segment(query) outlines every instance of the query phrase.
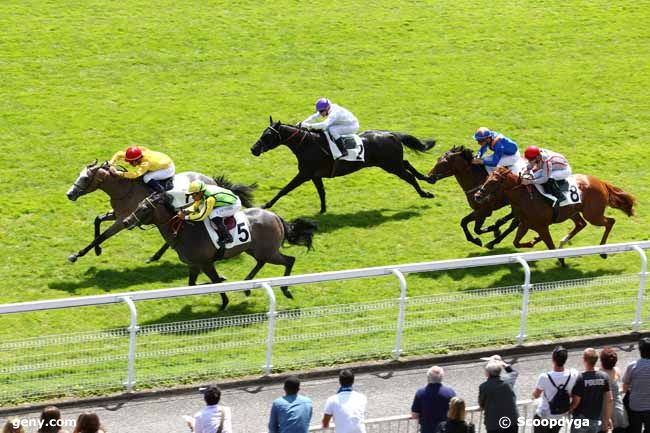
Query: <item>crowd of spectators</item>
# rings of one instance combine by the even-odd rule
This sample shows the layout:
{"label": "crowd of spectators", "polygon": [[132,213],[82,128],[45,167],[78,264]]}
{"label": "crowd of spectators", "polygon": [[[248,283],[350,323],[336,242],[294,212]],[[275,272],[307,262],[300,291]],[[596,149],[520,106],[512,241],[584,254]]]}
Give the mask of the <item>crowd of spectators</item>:
{"label": "crowd of spectators", "polygon": [[[629,364],[623,373],[616,365],[618,360],[617,352],[608,346],[599,352],[592,348],[584,349],[582,357],[583,371],[565,368],[569,352],[561,346],[556,347],[551,354],[551,370],[539,374],[531,394],[537,402],[532,424],[534,433],[558,433],[562,427],[566,433],[650,433],[650,338],[641,338],[638,346],[640,358]],[[474,433],[477,427],[465,420],[466,404],[451,387],[443,383],[445,369],[434,365],[427,372],[427,385],[416,391],[411,407],[411,418],[418,420],[421,433]],[[519,372],[497,354],[485,359],[485,381],[478,387],[478,401],[483,414],[483,423],[487,433],[517,433],[522,419],[518,411],[515,385]],[[351,370],[346,369],[339,372],[339,390],[326,400],[321,426],[327,429],[333,420],[336,433],[366,433],[365,420],[367,409],[367,399],[365,395],[353,389],[355,377]],[[312,422],[313,404],[309,398],[300,394],[300,380],[294,375],[284,381],[284,396],[277,398],[271,405],[268,426],[268,433],[307,433]],[[188,428],[195,433],[233,433],[231,408],[220,404],[221,390],[216,384],[202,389],[205,407],[192,417],[186,417]],[[39,433],[70,433],[61,427],[61,412],[51,405],[42,411]],[[95,413],[82,413],[77,419],[72,433],[102,433],[107,432]],[[18,417],[5,422],[2,433],[28,433]]]}

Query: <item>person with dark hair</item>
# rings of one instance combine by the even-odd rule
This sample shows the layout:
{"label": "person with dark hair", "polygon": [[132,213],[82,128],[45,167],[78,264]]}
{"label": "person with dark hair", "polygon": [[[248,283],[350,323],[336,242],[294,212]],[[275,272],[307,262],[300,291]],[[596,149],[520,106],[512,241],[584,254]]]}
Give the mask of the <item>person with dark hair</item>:
{"label": "person with dark hair", "polygon": [[640,433],[643,426],[645,433],[650,432],[650,337],[644,337],[639,340],[638,346],[641,358],[629,364],[626,369],[623,379],[623,388],[624,392],[629,392],[629,433]]}
{"label": "person with dark hair", "polygon": [[473,423],[468,423],[465,421],[466,409],[465,401],[458,397],[454,397],[450,400],[449,409],[446,421],[441,422],[436,429],[436,433],[475,433],[475,427]]}
{"label": "person with dark hair", "polygon": [[[616,366],[618,358],[616,351],[610,347],[605,347],[600,353],[601,370],[608,375],[609,381],[609,386],[612,393],[613,403],[612,414],[611,418],[612,422],[612,433],[624,433],[629,424],[627,414],[623,403],[622,394],[620,390],[621,382],[621,375],[620,370]],[[607,431],[607,420],[603,419],[603,423],[601,426],[601,432]]]}
{"label": "person with dark hair", "polygon": [[40,427],[37,433],[67,433],[67,431],[61,428],[60,419],[61,421],[61,414],[59,410],[56,406],[48,406],[43,409],[40,418]]}
{"label": "person with dark hair", "polygon": [[598,354],[594,348],[586,348],[583,353],[583,363],[585,370],[580,374],[572,391],[574,398],[579,401],[573,412],[573,419],[580,422],[573,422],[571,431],[574,433],[596,433],[600,430],[602,420],[605,420],[604,430],[607,431],[610,427],[611,423],[612,403],[613,399],[609,386],[609,378],[605,372],[595,370],[595,366],[598,360]]}
{"label": "person with dark hair", "polygon": [[78,416],[75,427],[73,433],[104,433],[106,432],[105,428],[101,425],[100,419],[96,413],[84,412]]}
{"label": "person with dark hair", "polygon": [[223,406],[218,404],[221,398],[221,391],[218,385],[210,385],[205,388],[200,390],[203,394],[206,407],[195,414],[193,421],[188,421],[188,425],[193,432],[197,433],[232,433],[231,416],[231,411],[229,407]]}
{"label": "person with dark hair", "polygon": [[434,433],[439,423],[446,420],[450,401],[456,394],[452,388],[443,384],[444,368],[437,366],[432,366],[427,372],[427,385],[416,392],[411,408],[411,417],[419,421],[421,433]]}
{"label": "person with dark hair", "polygon": [[19,418],[13,418],[7,420],[2,429],[2,433],[25,433],[25,430]]}
{"label": "person with dark hair", "polygon": [[328,398],[325,407],[322,423],[322,428],[329,428],[330,419],[334,418],[336,433],[366,433],[364,422],[366,414],[367,400],[364,394],[352,390],[354,375],[350,369],[344,369],[339,374],[339,378],[340,388],[336,394]]}
{"label": "person with dark hair", "polygon": [[[503,361],[500,355],[494,355],[488,359],[488,363],[485,367],[485,373],[487,380],[479,386],[479,395],[478,399],[480,407],[484,412],[484,423],[488,433],[517,433],[518,427],[517,425],[518,413],[514,388],[518,373],[511,365]],[[509,425],[505,428],[504,419],[510,420]],[[503,369],[506,374],[501,374]]]}
{"label": "person with dark hair", "polygon": [[268,425],[269,433],[308,433],[310,423],[312,415],[312,401],[308,398],[298,394],[300,387],[300,380],[295,376],[291,376],[285,380],[284,385],[285,396],[274,400],[272,405],[270,417]]}
{"label": "person with dark hair", "polygon": [[[577,379],[578,373],[571,370],[566,370],[564,366],[568,358],[568,352],[563,346],[557,346],[552,353],[553,370],[539,375],[535,388],[532,394],[533,399],[537,399],[541,397],[541,401],[536,411],[534,419],[560,419],[568,416],[570,410],[579,402],[571,400],[571,393]],[[534,433],[558,433],[562,425],[557,425],[553,427],[540,424],[534,426]]]}

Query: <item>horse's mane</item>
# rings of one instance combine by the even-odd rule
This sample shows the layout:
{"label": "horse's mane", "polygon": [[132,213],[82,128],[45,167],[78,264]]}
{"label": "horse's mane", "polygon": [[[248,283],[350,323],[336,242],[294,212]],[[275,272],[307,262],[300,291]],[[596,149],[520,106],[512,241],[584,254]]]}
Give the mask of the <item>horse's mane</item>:
{"label": "horse's mane", "polygon": [[236,194],[240,199],[243,207],[254,207],[253,200],[253,193],[257,187],[257,182],[249,185],[232,183],[224,174],[219,175],[213,176],[213,179],[217,185],[230,190]]}
{"label": "horse's mane", "polygon": [[273,127],[277,129],[282,126],[302,131],[303,133],[307,133],[307,137],[306,138],[308,137],[314,140],[324,138],[324,134],[321,132],[309,130],[305,128],[296,126],[297,125],[285,124],[281,123],[280,121],[276,121],[273,125]]}
{"label": "horse's mane", "polygon": [[473,159],[473,153],[472,149],[464,147],[465,146],[461,145],[459,146],[455,146],[447,152],[452,153],[460,153],[463,157],[463,158],[469,162]]}

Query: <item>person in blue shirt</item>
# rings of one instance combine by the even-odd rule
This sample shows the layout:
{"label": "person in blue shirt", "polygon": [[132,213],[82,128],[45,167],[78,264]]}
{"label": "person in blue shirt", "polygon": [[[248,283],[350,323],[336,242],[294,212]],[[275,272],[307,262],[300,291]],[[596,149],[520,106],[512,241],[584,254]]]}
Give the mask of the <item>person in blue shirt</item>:
{"label": "person in blue shirt", "polygon": [[299,379],[295,376],[290,376],[284,383],[285,396],[277,399],[273,401],[268,426],[269,433],[308,433],[310,423],[312,415],[312,402],[309,398],[299,395],[300,383]]}
{"label": "person in blue shirt", "polygon": [[452,388],[443,384],[444,371],[442,367],[434,366],[427,371],[427,378],[428,384],[416,392],[411,409],[411,417],[419,421],[421,433],[435,433],[439,424],[447,420],[447,416],[450,400],[457,395]]}
{"label": "person in blue shirt", "polygon": [[[517,143],[499,132],[493,131],[485,127],[479,127],[473,138],[479,143],[480,147],[476,157],[472,161],[473,164],[480,165],[484,165],[488,172],[491,172],[499,166],[505,166],[511,168],[521,160],[521,156],[519,152]],[[492,151],[491,155],[485,156],[488,149]]]}

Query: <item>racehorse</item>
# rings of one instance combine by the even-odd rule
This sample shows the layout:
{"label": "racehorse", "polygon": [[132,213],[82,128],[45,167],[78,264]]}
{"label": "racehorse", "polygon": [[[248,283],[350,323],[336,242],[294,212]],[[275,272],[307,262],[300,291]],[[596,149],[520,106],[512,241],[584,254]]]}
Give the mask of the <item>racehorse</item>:
{"label": "racehorse", "polygon": [[416,179],[427,181],[427,177],[417,171],[408,161],[403,159],[403,145],[418,152],[426,152],[435,145],[434,139],[423,142],[410,135],[396,132],[380,131],[366,131],[360,134],[364,145],[365,161],[355,162],[340,160],[334,161],[324,133],[311,132],[304,128],[273,122],[271,117],[269,125],[251,149],[252,155],[257,156],[284,144],[293,152],[298,160],[298,174],[268,202],[261,207],[270,209],[279,199],[310,179],[316,187],[320,200],[320,213],[326,212],[326,204],[325,191],[322,179],[343,176],[366,167],[377,166],[389,173],[396,175],[413,186],[422,198],[433,198],[434,194],[422,190]]}
{"label": "racehorse", "polygon": [[[99,189],[105,192],[110,198],[112,210],[95,218],[94,226],[95,234],[94,240],[80,251],[69,256],[67,260],[74,262],[94,248],[98,257],[102,252],[100,244],[120,231],[124,228],[122,220],[130,214],[140,201],[149,195],[151,191],[143,182],[112,176],[108,170],[109,163],[98,164],[96,160],[84,168],[77,179],[67,192],[68,199],[75,202],[79,197],[93,192]],[[190,180],[201,180],[209,184],[216,184],[216,180],[195,172],[185,172]],[[245,206],[252,206],[245,187],[241,186],[240,198]],[[166,243],[147,261],[154,261],[159,259],[170,246]],[[110,227],[100,234],[100,226],[103,221],[114,221]]]}
{"label": "racehorse", "polygon": [[[195,285],[198,276],[201,271],[207,275],[213,283],[219,283],[223,281],[214,268],[214,261],[231,258],[245,252],[256,260],[256,264],[245,279],[252,279],[266,263],[285,266],[284,276],[290,275],[296,257],[283,255],[279,250],[285,239],[291,244],[305,246],[311,248],[313,234],[317,227],[315,223],[300,218],[288,223],[273,212],[257,208],[248,208],[243,211],[249,220],[250,230],[250,242],[232,247],[225,250],[216,248],[211,240],[203,221],[195,222],[187,222],[170,211],[164,204],[165,197],[160,196],[143,200],[130,215],[125,218],[124,225],[131,228],[137,225],[155,224],[168,244],[176,250],[180,260],[189,266],[189,285]],[[222,300],[222,311],[227,306],[228,299],[225,293],[220,293]],[[293,298],[287,286],[282,286],[282,292],[286,297]],[[227,188],[228,181],[219,183]]]}
{"label": "racehorse", "polygon": [[475,199],[474,194],[487,179],[488,174],[484,166],[471,164],[473,153],[471,149],[461,146],[452,148],[441,156],[434,167],[429,171],[428,176],[431,183],[447,177],[454,176],[465,194],[468,203],[473,211],[462,219],[460,224],[465,234],[467,240],[479,246],[483,245],[481,240],[472,236],[468,228],[469,223],[474,221],[474,232],[478,235],[494,231],[495,239],[484,245],[490,250],[517,227],[518,221],[514,219],[504,233],[500,233],[500,227],[513,217],[512,211],[506,216],[496,221],[493,225],[483,229],[482,226],[486,219],[496,210],[506,206],[508,202],[504,194],[500,191],[489,199],[481,203]]}
{"label": "racehorse", "polygon": [[[612,185],[593,176],[579,174],[575,175],[578,187],[581,193],[581,203],[560,207],[554,216],[553,208],[539,192],[531,185],[522,185],[522,177],[512,172],[505,167],[500,167],[491,174],[486,181],[478,190],[475,195],[478,202],[487,200],[490,195],[503,191],[511,205],[515,216],[520,222],[514,241],[514,247],[532,247],[542,240],[550,250],[555,248],[548,226],[570,219],[574,220],[575,226],[560,242],[560,249],[587,225],[586,220],[593,225],[606,227],[600,243],[604,245],[615,222],[614,218],[606,217],[604,213],[607,206],[623,211],[628,216],[634,215],[634,207],[636,200],[632,195]],[[524,243],[520,242],[530,228],[540,235],[532,241]],[[565,266],[564,259],[559,259],[562,265]],[[600,256],[606,258],[606,253]]]}

